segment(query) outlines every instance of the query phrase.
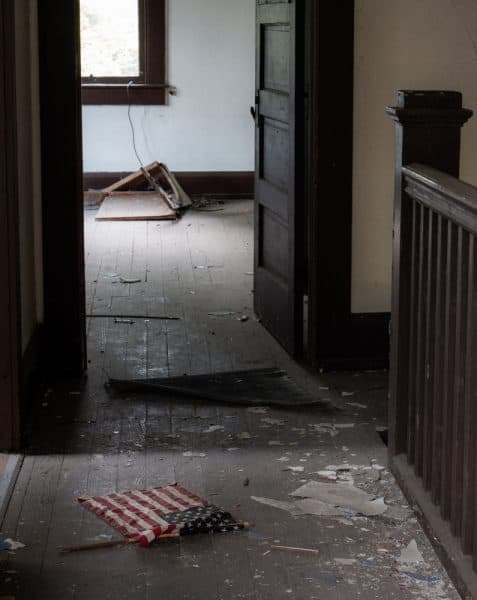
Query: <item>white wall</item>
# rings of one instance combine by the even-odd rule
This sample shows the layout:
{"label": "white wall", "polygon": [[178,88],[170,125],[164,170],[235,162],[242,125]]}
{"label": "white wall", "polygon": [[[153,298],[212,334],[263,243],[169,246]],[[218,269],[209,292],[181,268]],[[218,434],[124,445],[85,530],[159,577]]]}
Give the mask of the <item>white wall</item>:
{"label": "white wall", "polygon": [[[394,104],[395,91],[399,89],[449,89],[463,92],[465,106],[477,111],[477,1],[469,0],[356,0],[355,128],[353,244],[353,312],[387,311],[390,306],[394,147],[394,127],[384,113],[384,106]],[[477,117],[473,118],[463,129],[463,151],[461,176],[477,186]]]}
{"label": "white wall", "polygon": [[15,5],[16,94],[17,108],[18,180],[19,214],[20,267],[21,315],[22,337],[22,350],[26,349],[37,324],[43,319],[43,312],[41,214],[41,177],[39,99],[39,80],[37,24],[37,0],[16,0]]}
{"label": "white wall", "polygon": [[[167,18],[168,52],[168,81],[178,89],[177,97],[170,97],[169,106],[153,107],[132,107],[132,114],[136,129],[139,153],[145,163],[155,160],[165,162],[174,171],[248,171],[254,169],[254,125],[248,109],[254,102],[255,20],[255,0],[168,0]],[[84,168],[85,172],[104,171],[109,172],[134,170],[138,165],[132,147],[131,131],[127,117],[127,106],[85,106],[83,112]]]}

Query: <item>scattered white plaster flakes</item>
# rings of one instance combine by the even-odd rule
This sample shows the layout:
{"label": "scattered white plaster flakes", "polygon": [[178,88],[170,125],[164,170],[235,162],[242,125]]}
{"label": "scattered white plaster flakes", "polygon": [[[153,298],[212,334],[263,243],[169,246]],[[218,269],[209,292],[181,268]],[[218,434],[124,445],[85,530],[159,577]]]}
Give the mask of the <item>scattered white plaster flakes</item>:
{"label": "scattered white plaster flakes", "polygon": [[226,428],[222,425],[211,425],[208,429],[204,430],[204,433],[213,433],[218,431],[222,431]]}
{"label": "scattered white plaster flakes", "polygon": [[367,516],[374,516],[383,514],[387,509],[384,498],[375,498],[366,492],[352,485],[348,485],[344,483],[322,483],[314,481],[310,481],[289,495],[304,498],[312,498],[326,503],[333,506],[342,508],[355,513]]}
{"label": "scattered white plaster flakes", "polygon": [[345,516],[345,512],[339,508],[332,507],[325,503],[311,499],[305,499],[289,502],[266,498],[252,496],[251,499],[255,501],[278,509],[287,511],[293,516],[313,515],[318,516]]}
{"label": "scattered white plaster flakes", "polygon": [[355,395],[355,392],[344,391],[341,393],[342,397],[351,397]]}
{"label": "scattered white plaster flakes", "polygon": [[319,423],[317,424],[309,424],[309,427],[313,429],[315,432],[319,433],[328,434],[332,437],[338,436],[339,432],[333,424],[327,423]]}
{"label": "scattered white plaster flakes", "polygon": [[366,409],[368,408],[367,405],[361,404],[362,403],[352,402],[347,402],[349,403],[345,403],[349,406],[356,407],[354,408]]}
{"label": "scattered white plaster flakes", "polygon": [[300,473],[304,472],[304,467],[302,466],[288,466],[284,469],[287,470],[288,470],[294,473]]}
{"label": "scattered white plaster flakes", "polygon": [[402,548],[400,555],[397,559],[398,563],[404,564],[423,563],[424,561],[422,554],[417,547],[417,543],[415,539],[413,539],[406,548]]}
{"label": "scattered white plaster flakes", "polygon": [[187,452],[183,452],[183,456],[186,457],[192,457],[203,458],[207,456],[205,453],[196,452],[190,451],[185,451]]}
{"label": "scattered white plaster flakes", "polygon": [[335,558],[334,561],[336,564],[344,566],[350,566],[356,564],[358,561],[356,559],[342,558]]}
{"label": "scattered white plaster flakes", "polygon": [[9,538],[8,538],[4,540],[6,544],[8,544],[10,550],[14,551],[27,547],[22,543],[18,541],[13,540]]}

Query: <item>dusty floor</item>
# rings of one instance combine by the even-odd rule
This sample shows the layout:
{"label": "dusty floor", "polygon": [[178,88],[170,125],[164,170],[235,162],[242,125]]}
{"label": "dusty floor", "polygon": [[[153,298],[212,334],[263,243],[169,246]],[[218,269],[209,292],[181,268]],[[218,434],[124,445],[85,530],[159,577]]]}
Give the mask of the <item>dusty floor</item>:
{"label": "dusty floor", "polygon": [[[181,321],[134,320],[133,324],[116,323],[110,318],[91,318],[88,323],[90,368],[87,382],[50,385],[36,416],[34,433],[2,529],[2,536],[23,542],[26,548],[0,554],[0,593],[14,595],[18,600],[105,599],[227,600],[231,599],[278,600],[459,598],[389,472],[379,468],[386,463],[386,449],[375,429],[385,424],[386,373],[329,374],[316,380],[292,363],[252,315],[251,203],[235,202],[219,213],[189,212],[179,224],[98,224],[92,211],[86,212],[88,304],[90,314],[172,315]],[[167,484],[176,481],[254,524],[248,532],[196,537],[154,545],[147,549],[127,547],[65,555],[58,550],[65,545],[98,541],[118,536],[111,528],[76,504],[77,496]],[[309,391],[331,403],[301,409],[227,406],[155,395],[113,393],[103,386],[108,375],[119,377],[165,376],[253,368],[260,366],[280,366]],[[348,510],[341,516],[292,515],[289,511],[258,502],[251,497],[291,502],[289,494],[309,480],[324,482],[343,464],[350,466],[337,473],[343,486],[356,486],[385,501],[386,511],[377,517],[362,517]],[[272,549],[274,545],[318,549],[318,555]],[[405,563],[406,547],[415,539],[418,550]],[[119,276],[141,278],[140,284],[120,284]],[[218,311],[236,314],[208,315]]]}

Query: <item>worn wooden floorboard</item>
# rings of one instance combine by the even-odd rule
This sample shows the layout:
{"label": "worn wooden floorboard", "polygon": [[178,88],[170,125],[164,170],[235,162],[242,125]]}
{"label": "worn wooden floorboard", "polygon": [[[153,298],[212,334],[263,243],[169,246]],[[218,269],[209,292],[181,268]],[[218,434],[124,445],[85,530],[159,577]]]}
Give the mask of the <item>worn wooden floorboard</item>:
{"label": "worn wooden floorboard", "polygon": [[[300,600],[387,599],[456,600],[457,596],[388,470],[379,482],[369,468],[373,460],[385,465],[387,451],[374,429],[386,422],[386,373],[330,374],[318,379],[293,363],[253,316],[252,239],[252,204],[234,201],[219,212],[188,211],[178,223],[95,223],[93,210],[85,213],[87,298],[87,312],[112,317],[88,318],[89,372],[84,382],[50,382],[35,415],[35,424],[26,455],[2,528],[2,536],[22,541],[27,547],[0,557],[0,595],[11,594],[18,600],[145,600]],[[90,551],[79,554],[61,554],[58,547],[119,537],[115,530],[77,504],[76,497],[177,482],[253,524],[249,531],[211,536],[199,536],[156,544],[145,550],[135,546]],[[160,394],[117,394],[105,386],[108,376],[129,378],[162,377],[256,368],[275,365],[287,370],[297,383],[319,397],[333,400],[334,412],[316,406],[297,409],[229,406]],[[368,469],[354,479],[356,486],[384,499],[389,507],[382,517],[366,518],[349,514],[347,518],[308,516],[294,517],[290,513],[252,500],[252,496],[284,501],[305,481],[319,479],[317,471],[347,462]],[[399,553],[414,538],[426,562],[402,566],[398,561]],[[135,318],[132,324],[114,322],[113,315],[178,315],[179,322]],[[273,551],[273,544],[319,549],[318,555]],[[138,283],[122,283],[119,277],[140,279]],[[299,467],[296,474],[286,468]]]}

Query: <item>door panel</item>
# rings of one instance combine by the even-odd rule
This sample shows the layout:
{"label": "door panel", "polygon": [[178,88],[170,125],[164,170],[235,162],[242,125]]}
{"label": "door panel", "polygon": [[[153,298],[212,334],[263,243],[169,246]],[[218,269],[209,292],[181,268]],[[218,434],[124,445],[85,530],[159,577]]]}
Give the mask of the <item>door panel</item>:
{"label": "door panel", "polygon": [[258,0],[257,6],[256,117],[255,286],[255,311],[261,318],[264,325],[291,354],[296,354],[301,345],[301,302],[297,301],[302,289],[297,277],[296,261],[300,253],[296,251],[297,235],[297,226],[301,225],[297,216],[300,212],[295,205],[300,177],[296,167],[300,144],[297,122],[298,96],[303,97],[299,62],[296,42],[299,17],[297,10],[298,2],[268,2]]}

